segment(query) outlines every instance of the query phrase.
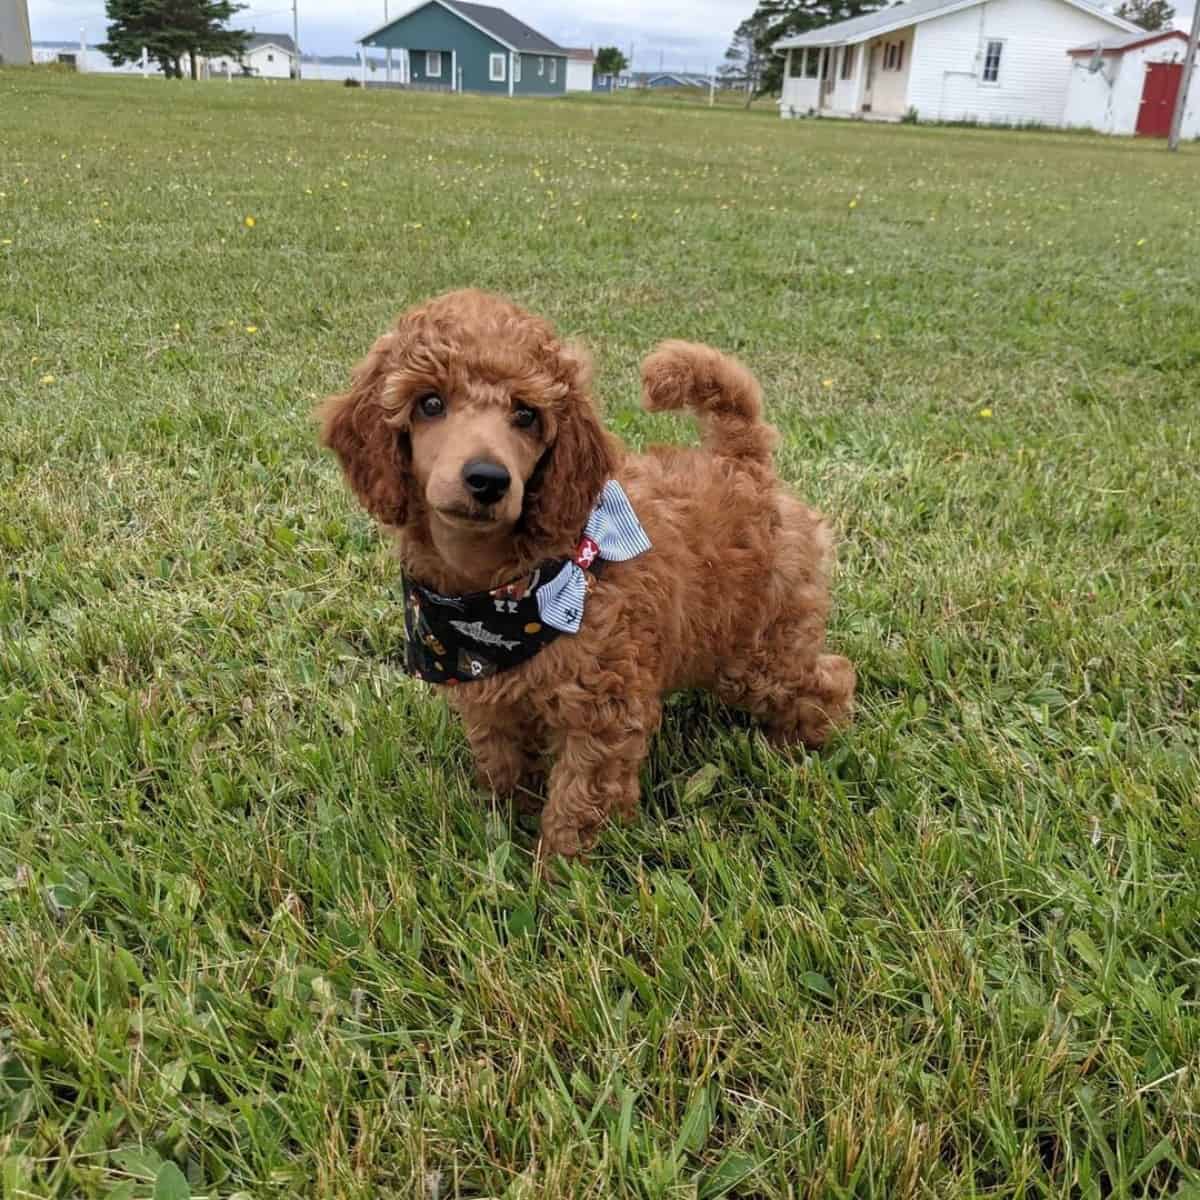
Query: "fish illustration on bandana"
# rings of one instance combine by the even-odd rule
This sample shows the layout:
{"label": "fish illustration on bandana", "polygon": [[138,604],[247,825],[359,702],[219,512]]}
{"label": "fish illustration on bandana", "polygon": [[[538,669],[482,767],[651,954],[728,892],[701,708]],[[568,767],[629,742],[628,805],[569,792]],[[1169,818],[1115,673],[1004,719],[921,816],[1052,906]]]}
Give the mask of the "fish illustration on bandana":
{"label": "fish illustration on bandana", "polygon": [[652,546],[619,483],[610,479],[592,511],[573,554],[567,559],[543,563],[528,575],[487,591],[454,596],[439,594],[405,578],[406,670],[425,682],[448,685],[468,684],[513,668],[530,659],[562,634],[575,634],[581,627],[587,597],[606,562],[625,562],[650,550]]}

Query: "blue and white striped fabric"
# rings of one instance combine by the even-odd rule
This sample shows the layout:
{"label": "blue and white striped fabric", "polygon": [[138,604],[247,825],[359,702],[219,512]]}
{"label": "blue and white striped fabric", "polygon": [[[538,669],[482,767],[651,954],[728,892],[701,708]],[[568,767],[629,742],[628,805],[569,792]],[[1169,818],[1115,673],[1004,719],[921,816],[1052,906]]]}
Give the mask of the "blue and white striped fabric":
{"label": "blue and white striped fabric", "polygon": [[[589,540],[595,544],[600,559],[616,562],[628,561],[651,549],[651,544],[624,491],[616,480],[608,480],[584,528],[582,547]],[[569,560],[561,571],[537,590],[537,600],[542,622],[566,633],[577,633],[581,625],[587,592],[587,576],[577,560]]]}

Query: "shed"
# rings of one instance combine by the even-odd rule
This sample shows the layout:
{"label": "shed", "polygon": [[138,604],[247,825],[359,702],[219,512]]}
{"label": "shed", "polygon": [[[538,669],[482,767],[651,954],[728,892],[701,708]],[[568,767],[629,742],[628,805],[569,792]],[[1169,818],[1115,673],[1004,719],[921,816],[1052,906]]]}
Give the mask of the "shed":
{"label": "shed", "polygon": [[590,92],[593,88],[595,53],[589,48],[575,48],[567,47],[566,52],[568,57],[567,64],[566,91],[585,91]]}
{"label": "shed", "polygon": [[400,50],[399,72],[401,85],[432,90],[461,91],[522,96],[560,96],[566,93],[568,52],[503,9],[459,0],[425,0],[419,5],[358,39],[361,46]]}
{"label": "shed", "polygon": [[[1068,126],[1093,129],[1102,133],[1167,137],[1182,81],[1188,38],[1183,32],[1172,30],[1109,39],[1069,50],[1072,66],[1064,122]],[[1200,138],[1200,76],[1194,75],[1182,125],[1183,138]]]}

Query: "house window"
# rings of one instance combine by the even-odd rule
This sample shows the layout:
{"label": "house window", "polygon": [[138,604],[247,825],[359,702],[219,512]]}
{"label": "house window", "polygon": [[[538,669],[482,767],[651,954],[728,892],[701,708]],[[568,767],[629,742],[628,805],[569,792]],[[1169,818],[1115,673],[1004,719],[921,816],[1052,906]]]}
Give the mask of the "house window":
{"label": "house window", "polygon": [[788,69],[789,77],[798,78],[803,76],[805,50],[789,50]]}
{"label": "house window", "polygon": [[851,46],[845,46],[842,53],[841,74],[841,80],[849,80],[853,77],[855,57],[855,47]]}
{"label": "house window", "polygon": [[268,63],[274,62],[274,57],[273,53],[268,53],[266,57]]}
{"label": "house window", "polygon": [[432,78],[437,78],[441,76],[442,72],[442,51],[426,51],[426,76]]}
{"label": "house window", "polygon": [[507,55],[500,53],[494,53],[489,55],[489,80],[492,82],[504,82],[506,79],[506,68],[505,63]]}
{"label": "house window", "polygon": [[538,57],[538,64],[537,73],[539,77],[544,76],[545,70],[545,57]]}
{"label": "house window", "polygon": [[551,58],[549,65],[549,82],[552,84],[556,83],[557,77],[557,58]]}
{"label": "house window", "polygon": [[819,77],[820,53],[817,49],[807,49],[803,52],[805,57],[804,76],[807,78],[815,78]]}
{"label": "house window", "polygon": [[982,81],[986,83],[998,83],[1004,42],[999,40],[992,40],[987,43],[984,59]]}
{"label": "house window", "polygon": [[893,71],[901,71],[903,66],[905,42],[899,41],[885,44],[884,61],[884,70]]}

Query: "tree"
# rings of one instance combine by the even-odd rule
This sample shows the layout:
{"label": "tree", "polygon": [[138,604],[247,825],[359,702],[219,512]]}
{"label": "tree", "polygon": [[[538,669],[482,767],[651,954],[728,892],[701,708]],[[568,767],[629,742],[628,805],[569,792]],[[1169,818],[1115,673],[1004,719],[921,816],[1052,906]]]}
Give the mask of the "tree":
{"label": "tree", "polygon": [[1165,0],[1125,0],[1116,11],[1116,15],[1134,23],[1149,32],[1156,32],[1173,28],[1175,9]]}
{"label": "tree", "polygon": [[745,107],[749,107],[756,94],[760,94],[760,83],[767,61],[759,46],[759,39],[762,31],[755,23],[755,18],[751,17],[741,22],[734,32],[733,40],[725,55],[725,61],[718,73],[727,85],[745,88]]}
{"label": "tree", "polygon": [[[778,93],[782,87],[784,55],[773,51],[774,44],[780,39],[878,10],[886,5],[886,0],[759,0],[755,13],[737,27],[727,58],[743,64],[748,68],[757,60],[757,70],[754,85],[757,94]],[[754,50],[752,57],[738,47],[739,37],[752,39]],[[1130,0],[1135,3],[1151,0]],[[727,68],[722,74],[731,74]]]}
{"label": "tree", "polygon": [[190,75],[197,78],[197,55],[224,55],[239,59],[244,52],[248,35],[246,31],[227,28],[225,23],[245,6],[229,0],[105,0],[108,19],[107,41],[99,47],[116,65],[140,60],[143,46],[168,78],[182,78],[181,60],[186,56],[190,59]]}
{"label": "tree", "polygon": [[596,51],[595,68],[596,74],[600,76],[610,76],[616,79],[629,65],[627,58],[617,46],[603,46]]}

